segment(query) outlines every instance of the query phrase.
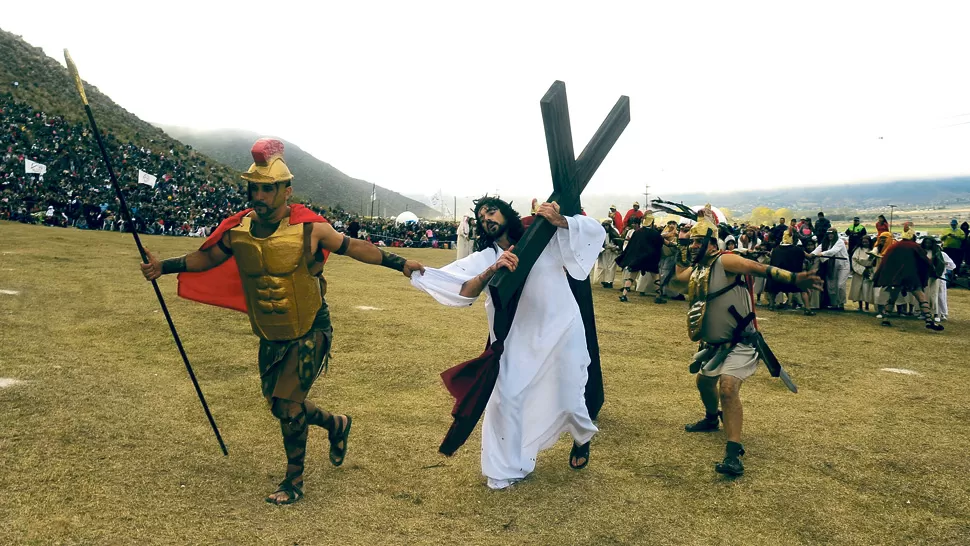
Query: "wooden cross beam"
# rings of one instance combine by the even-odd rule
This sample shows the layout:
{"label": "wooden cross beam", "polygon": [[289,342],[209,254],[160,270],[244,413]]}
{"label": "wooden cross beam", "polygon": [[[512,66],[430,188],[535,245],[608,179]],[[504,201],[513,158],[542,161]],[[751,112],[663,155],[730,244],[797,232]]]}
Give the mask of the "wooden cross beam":
{"label": "wooden cross beam", "polygon": [[[559,203],[562,216],[571,216],[581,212],[580,195],[621,134],[630,121],[629,97],[621,96],[609,114],[602,123],[577,159],[574,154],[565,85],[562,81],[556,81],[540,101],[553,184],[553,193],[546,201]],[[554,234],[557,228],[541,217],[537,217],[515,246],[514,253],[520,258],[515,273],[502,268],[491,280],[493,302],[498,310],[504,310],[515,293],[522,285],[539,256]]]}

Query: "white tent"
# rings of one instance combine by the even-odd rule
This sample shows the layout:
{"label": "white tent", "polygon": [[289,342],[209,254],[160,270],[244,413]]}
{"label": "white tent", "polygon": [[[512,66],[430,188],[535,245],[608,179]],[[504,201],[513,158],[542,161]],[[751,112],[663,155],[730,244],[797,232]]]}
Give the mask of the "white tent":
{"label": "white tent", "polygon": [[399,214],[395,220],[395,224],[406,223],[415,223],[419,221],[418,217],[414,213],[409,211],[406,211]]}

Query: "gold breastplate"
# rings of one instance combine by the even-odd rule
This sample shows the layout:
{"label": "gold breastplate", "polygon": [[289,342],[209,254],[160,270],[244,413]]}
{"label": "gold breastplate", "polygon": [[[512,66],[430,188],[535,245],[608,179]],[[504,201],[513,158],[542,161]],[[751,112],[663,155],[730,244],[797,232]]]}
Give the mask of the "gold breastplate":
{"label": "gold breastplate", "polygon": [[718,254],[712,259],[708,258],[700,261],[694,268],[689,281],[687,298],[689,306],[688,313],[688,331],[691,341],[699,341],[701,337],[704,318],[707,308],[708,295],[710,284],[710,277]]}
{"label": "gold breastplate", "polygon": [[304,241],[304,224],[289,225],[288,219],[283,219],[275,232],[265,238],[256,238],[250,233],[251,220],[248,216],[243,218],[240,225],[230,230],[231,249],[236,260],[242,282],[253,332],[261,338],[274,341],[295,339],[303,336],[308,332],[322,303],[321,281],[311,274],[308,265],[308,244]]}

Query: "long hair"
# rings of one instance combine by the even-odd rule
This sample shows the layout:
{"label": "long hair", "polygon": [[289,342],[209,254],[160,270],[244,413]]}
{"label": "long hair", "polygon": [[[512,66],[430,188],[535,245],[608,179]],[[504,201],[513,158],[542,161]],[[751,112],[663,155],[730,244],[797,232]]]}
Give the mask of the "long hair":
{"label": "long hair", "polygon": [[476,221],[476,225],[478,232],[478,239],[476,240],[475,251],[480,251],[491,247],[495,244],[495,240],[482,225],[482,218],[478,215],[483,207],[492,208],[497,208],[502,214],[506,221],[506,233],[510,241],[514,244],[518,242],[524,233],[524,229],[520,215],[512,208],[510,203],[507,203],[497,197],[490,197],[486,195],[481,198],[473,202],[473,211]]}
{"label": "long hair", "polygon": [[[830,231],[826,231],[823,236],[821,244],[822,246],[822,250],[826,251],[833,247],[839,239],[838,234]],[[836,236],[834,238],[830,238],[830,232]]]}

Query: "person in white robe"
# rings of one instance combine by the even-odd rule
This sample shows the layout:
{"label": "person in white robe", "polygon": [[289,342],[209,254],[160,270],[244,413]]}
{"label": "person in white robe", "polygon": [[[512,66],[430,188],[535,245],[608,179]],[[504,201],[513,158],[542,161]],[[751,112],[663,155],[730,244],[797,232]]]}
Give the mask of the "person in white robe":
{"label": "person in white robe", "polygon": [[457,259],[459,260],[469,255],[473,252],[474,245],[473,234],[474,229],[470,219],[467,215],[462,217],[462,220],[457,229]]}
{"label": "person in white robe", "polygon": [[[578,280],[587,279],[603,246],[603,228],[594,219],[581,215],[565,217],[558,214],[558,204],[543,203],[537,212],[559,228],[537,259],[523,286],[515,315],[500,357],[498,377],[485,409],[482,428],[481,468],[490,489],[503,489],[524,478],[534,470],[538,453],[554,445],[563,433],[569,433],[574,441],[569,463],[577,471],[589,462],[589,443],[598,429],[590,418],[584,397],[589,357],[584,326],[579,307],[570,290],[566,275]],[[439,269],[426,268],[424,275],[412,275],[412,285],[425,292],[444,305],[459,307],[472,305],[498,269],[504,267],[514,270],[518,258],[510,250],[516,240],[508,238],[502,212],[476,203],[481,250]],[[490,340],[495,343],[495,305],[486,290],[486,307]],[[506,212],[518,222],[518,215],[509,206]]]}
{"label": "person in white robe", "polygon": [[826,281],[830,307],[839,309],[843,309],[846,301],[846,283],[848,279],[850,268],[848,252],[845,244],[839,237],[837,231],[831,227],[826,234],[827,241],[816,248],[812,253],[823,258],[823,263],[829,261],[828,271]]}
{"label": "person in white robe", "polygon": [[940,323],[942,318],[942,313],[939,307],[939,293],[945,282],[946,267],[945,254],[943,253],[939,244],[934,238],[927,236],[920,241],[921,246],[924,250],[927,258],[930,262],[932,266],[929,272],[927,283],[924,292],[930,305],[930,312],[935,323]]}
{"label": "person in white robe", "polygon": [[871,247],[871,239],[863,235],[854,251],[851,264],[852,276],[847,299],[858,302],[858,312],[868,311],[869,303],[872,298],[872,285],[871,274],[875,259],[870,253]]}
{"label": "person in white robe", "polygon": [[600,253],[595,266],[592,283],[600,283],[603,288],[613,288],[617,268],[616,259],[619,253],[619,247],[618,242],[622,241],[619,234],[612,224],[612,220],[608,219],[604,219],[601,224],[605,232],[603,249]]}
{"label": "person in white robe", "polygon": [[947,279],[956,268],[955,262],[944,252],[942,257],[945,264],[945,272],[942,279],[940,281],[940,285],[937,294],[936,308],[942,321],[946,321],[948,318],[947,295]]}

